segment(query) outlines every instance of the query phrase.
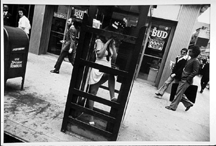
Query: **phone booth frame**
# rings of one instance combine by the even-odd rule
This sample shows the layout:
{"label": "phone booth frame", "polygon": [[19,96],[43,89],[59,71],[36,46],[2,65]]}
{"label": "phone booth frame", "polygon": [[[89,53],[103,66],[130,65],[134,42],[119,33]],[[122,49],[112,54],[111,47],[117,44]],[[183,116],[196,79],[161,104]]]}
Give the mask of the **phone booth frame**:
{"label": "phone booth frame", "polygon": [[[133,84],[135,77],[135,73],[141,50],[142,50],[143,39],[145,35],[146,27],[141,27],[139,31],[138,37],[131,36],[118,33],[101,29],[97,29],[87,25],[88,21],[88,16],[85,14],[82,25],[80,37],[78,45],[76,57],[71,80],[67,100],[62,125],[61,131],[65,132],[69,131],[96,141],[116,141],[118,136],[119,129],[124,118]],[[130,52],[127,57],[126,68],[122,69],[116,69],[97,64],[91,61],[90,57],[93,51],[94,39],[96,35],[99,35],[116,37],[128,45]],[[110,101],[97,96],[88,93],[88,86],[87,79],[89,72],[89,68],[94,68],[98,69],[102,72],[117,75],[121,83],[120,90],[114,90],[118,94],[118,98],[117,102]],[[92,100],[105,105],[111,107],[110,112],[106,112],[102,110],[95,108],[93,110],[89,109],[88,104],[88,100]],[[88,124],[87,120],[82,116],[86,114],[101,118],[100,124],[101,122],[104,127],[99,127]],[[101,86],[102,89],[108,90],[109,87]],[[146,18],[147,14],[143,17]]]}

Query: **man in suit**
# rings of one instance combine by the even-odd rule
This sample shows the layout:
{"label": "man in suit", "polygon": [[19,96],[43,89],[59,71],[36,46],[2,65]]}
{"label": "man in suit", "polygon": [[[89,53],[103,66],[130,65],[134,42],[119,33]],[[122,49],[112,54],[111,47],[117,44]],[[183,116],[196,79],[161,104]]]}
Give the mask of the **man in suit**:
{"label": "man in suit", "polygon": [[54,67],[54,70],[52,70],[49,72],[59,74],[59,71],[62,63],[65,57],[68,56],[69,61],[73,64],[71,65],[73,65],[75,57],[76,49],[76,41],[77,31],[74,25],[72,24],[74,23],[72,18],[69,18],[67,21],[68,26],[68,30],[67,30],[65,38],[66,38],[64,42],[62,43],[64,43],[63,48],[56,63]]}
{"label": "man in suit", "polygon": [[201,83],[201,88],[200,93],[202,93],[204,89],[205,89],[207,84],[208,84],[209,80],[209,63],[205,58],[203,61],[203,66],[202,66],[200,74],[202,75],[201,81],[200,85]]}
{"label": "man in suit", "polygon": [[9,12],[8,13],[9,9],[8,5],[4,5],[3,8],[3,15],[4,21],[4,25],[6,25],[10,26],[11,24],[11,16],[12,16]]}
{"label": "man in suit", "polygon": [[200,50],[198,46],[190,46],[188,51],[191,58],[192,59],[188,60],[183,70],[181,80],[179,83],[177,90],[176,95],[174,99],[171,103],[170,106],[166,106],[167,109],[175,111],[177,108],[179,103],[182,102],[185,107],[186,107],[185,111],[188,111],[193,105],[193,103],[187,99],[187,98],[184,93],[189,86],[193,83],[193,78],[198,74],[199,70],[200,63],[198,59],[197,58],[200,53]]}
{"label": "man in suit", "polygon": [[181,74],[189,57],[187,54],[188,50],[189,49],[184,48],[182,50],[181,48],[180,56],[178,56],[176,57],[176,61],[171,74],[168,78],[160,88],[155,94],[157,95],[157,97],[161,98],[170,84],[174,81],[176,83],[178,83],[179,82],[181,78]]}

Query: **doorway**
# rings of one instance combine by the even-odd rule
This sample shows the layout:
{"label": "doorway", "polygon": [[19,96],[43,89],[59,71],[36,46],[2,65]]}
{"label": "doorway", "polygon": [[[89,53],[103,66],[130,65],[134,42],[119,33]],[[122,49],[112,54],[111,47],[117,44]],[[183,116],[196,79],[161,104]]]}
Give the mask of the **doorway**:
{"label": "doorway", "polygon": [[154,18],[153,18],[149,28],[149,32],[147,35],[146,42],[144,46],[144,50],[142,56],[142,58],[139,69],[138,78],[149,81],[152,84],[157,86],[156,84],[158,79],[159,79],[163,69],[164,63],[166,59],[170,47],[171,41],[172,40],[176,25],[176,22],[165,20]]}
{"label": "doorway", "polygon": [[56,55],[60,55],[61,50],[63,46],[62,41],[63,40],[65,39],[65,35],[67,30],[67,23],[66,23],[68,18],[73,18],[74,20],[74,24],[76,27],[76,28],[78,31],[77,41],[78,41],[80,32],[80,28],[82,23],[83,15],[88,12],[88,10],[85,6],[81,7],[75,6],[77,7],[71,6],[61,5],[59,6],[54,6],[54,12],[52,22],[50,37],[50,39],[48,47],[48,52]]}

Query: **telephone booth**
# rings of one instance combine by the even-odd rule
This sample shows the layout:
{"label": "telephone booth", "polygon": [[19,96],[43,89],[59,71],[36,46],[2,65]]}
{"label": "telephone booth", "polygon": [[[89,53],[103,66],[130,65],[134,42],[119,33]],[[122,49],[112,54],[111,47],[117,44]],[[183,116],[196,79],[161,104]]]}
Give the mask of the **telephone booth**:
{"label": "telephone booth", "polygon": [[[83,21],[75,62],[73,70],[69,89],[67,99],[61,130],[63,132],[72,132],[95,141],[116,141],[117,139],[120,127],[125,115],[130,95],[132,89],[135,76],[135,72],[142,47],[143,39],[145,34],[146,28],[144,27],[140,27],[138,36],[137,37],[111,31],[100,29],[98,29],[88,25],[88,16],[85,14]],[[116,64],[120,67],[117,69],[104,66],[98,64],[91,60],[92,53],[95,40],[98,35],[109,37],[114,37],[120,39],[122,43],[119,48],[118,59],[117,57]],[[115,75],[116,79],[115,95],[117,95],[117,101],[111,101],[109,97],[109,89],[106,83],[101,86],[100,87],[98,92],[102,92],[101,94],[99,93],[95,96],[89,93],[89,86],[88,81],[90,72],[92,68],[95,68],[102,72],[110,74]],[[95,102],[93,109],[90,109],[88,105],[90,99]],[[89,122],[90,116],[94,116],[94,120],[95,124],[90,126]],[[144,12],[140,18],[146,19],[148,10]],[[141,21],[144,23],[146,21]]]}

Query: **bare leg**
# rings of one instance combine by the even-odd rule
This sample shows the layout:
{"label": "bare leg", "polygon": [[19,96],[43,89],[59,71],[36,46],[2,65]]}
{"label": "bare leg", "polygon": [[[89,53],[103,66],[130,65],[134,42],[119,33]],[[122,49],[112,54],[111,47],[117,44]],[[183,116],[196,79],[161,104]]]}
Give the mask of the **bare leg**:
{"label": "bare leg", "polygon": [[170,84],[171,83],[174,81],[174,78],[170,76],[168,78],[160,88],[157,92],[156,95],[158,94],[158,95],[162,97]]}
{"label": "bare leg", "polygon": [[[98,91],[100,85],[106,82],[107,81],[107,77],[105,76],[103,76],[99,82],[95,84],[90,85],[90,92],[92,95],[96,95]],[[94,101],[93,100],[89,100],[89,107],[92,111],[94,106]],[[94,120],[94,118],[92,115],[90,118],[90,124],[93,124]]]}
{"label": "bare leg", "polygon": [[109,75],[108,80],[108,84],[110,95],[111,101],[114,97],[115,99],[115,91],[114,93],[115,89],[115,77],[113,75]]}

